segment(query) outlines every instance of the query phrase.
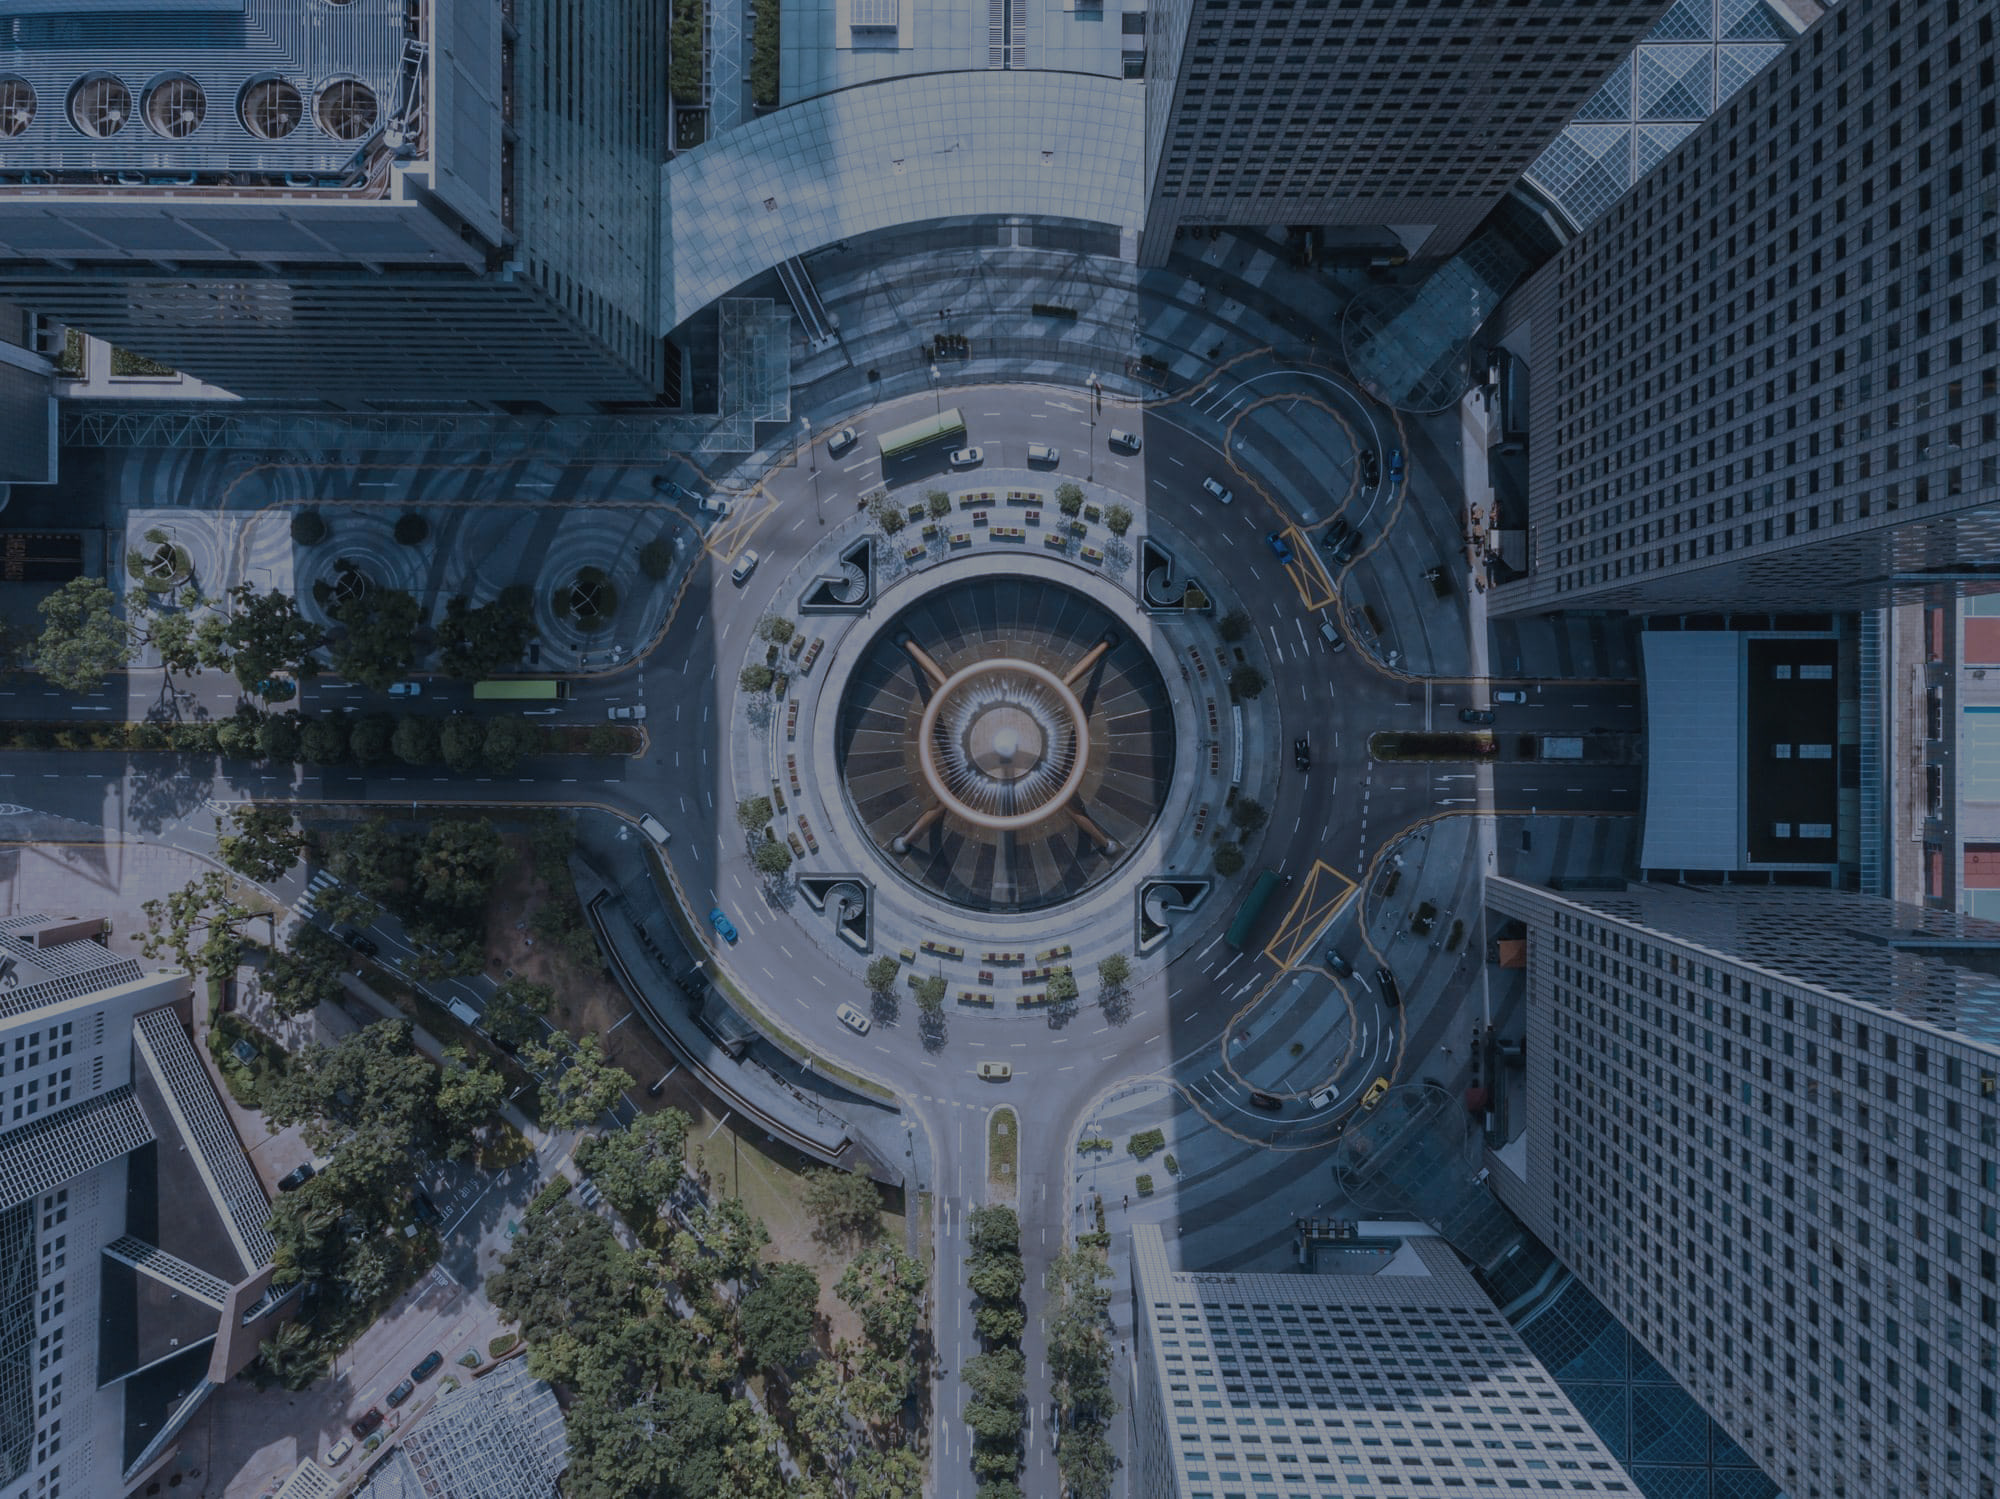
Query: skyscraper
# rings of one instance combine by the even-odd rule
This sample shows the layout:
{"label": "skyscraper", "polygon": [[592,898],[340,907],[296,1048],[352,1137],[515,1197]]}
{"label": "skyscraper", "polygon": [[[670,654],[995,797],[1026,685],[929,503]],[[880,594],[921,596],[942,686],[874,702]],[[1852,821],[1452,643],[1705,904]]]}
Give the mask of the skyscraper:
{"label": "skyscraper", "polygon": [[1144,263],[1162,264],[1180,227],[1204,224],[1370,226],[1396,231],[1425,258],[1449,256],[1667,8],[1663,0],[1579,0],[1496,6],[1450,0],[1262,0],[1169,0],[1149,10]]}
{"label": "skyscraper", "polygon": [[1407,1237],[1376,1273],[1282,1274],[1174,1272],[1157,1225],[1137,1225],[1132,1232],[1137,1492],[1145,1499],[1214,1499],[1241,1492],[1283,1493],[1287,1499],[1436,1488],[1496,1493],[1526,1487],[1563,1494],[1635,1495],[1639,1491],[1442,1239]]}
{"label": "skyscraper", "polygon": [[292,0],[242,0],[157,7],[138,42],[127,18],[64,0],[18,0],[0,37],[0,296],[249,397],[367,407],[470,402],[575,408],[593,403],[647,401],[679,380],[660,321],[660,170],[666,141],[665,7],[635,0],[576,7],[549,0],[367,0],[303,9]]}
{"label": "skyscraper", "polygon": [[1500,613],[1614,606],[1647,611],[1869,607],[1897,594],[1966,581],[1999,583],[2000,395],[2000,199],[1995,187],[1994,11],[1991,5],[1863,0],[1834,7],[1518,292],[1530,326],[1529,576],[1490,595]]}
{"label": "skyscraper", "polygon": [[1623,893],[1558,893],[1499,877],[1486,881],[1488,907],[1527,924],[1527,1127],[1522,1171],[1494,1166],[1499,1194],[1754,1460],[1795,1499],[1862,1499],[1920,1494],[1991,1499],[2000,1467],[2000,1269],[2000,924],[1839,892],[1736,887],[1631,886]]}
{"label": "skyscraper", "polygon": [[105,923],[27,915],[0,918],[0,1496],[11,1499],[104,1499],[148,1478],[172,1453],[174,1439],[211,1389],[247,1366],[271,1321],[269,1208],[188,1037],[189,975],[111,953],[95,940]]}

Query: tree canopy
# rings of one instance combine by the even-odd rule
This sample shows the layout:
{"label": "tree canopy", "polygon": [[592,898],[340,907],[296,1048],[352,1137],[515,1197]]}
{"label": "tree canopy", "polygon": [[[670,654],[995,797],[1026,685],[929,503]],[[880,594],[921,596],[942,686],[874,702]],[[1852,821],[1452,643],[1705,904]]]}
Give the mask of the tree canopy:
{"label": "tree canopy", "polygon": [[332,604],[327,612],[345,629],[329,648],[332,666],[342,677],[374,690],[384,690],[406,673],[418,650],[416,635],[424,617],[416,599],[405,590],[371,587],[347,599]]}
{"label": "tree canopy", "polygon": [[294,868],[307,849],[307,839],[295,826],[288,807],[273,804],[251,803],[235,807],[229,816],[233,831],[218,837],[218,852],[224,863],[241,874],[263,882],[275,881]]}
{"label": "tree canopy", "polygon": [[463,594],[449,599],[437,632],[441,668],[447,676],[463,680],[476,680],[489,677],[520,659],[534,633],[533,594],[526,586],[514,585],[504,589],[493,601],[474,607]]}
{"label": "tree canopy", "polygon": [[129,664],[135,651],[129,629],[117,612],[115,595],[100,577],[78,576],[39,602],[38,611],[45,622],[31,658],[33,666],[56,685],[77,693],[93,692],[115,671]]}

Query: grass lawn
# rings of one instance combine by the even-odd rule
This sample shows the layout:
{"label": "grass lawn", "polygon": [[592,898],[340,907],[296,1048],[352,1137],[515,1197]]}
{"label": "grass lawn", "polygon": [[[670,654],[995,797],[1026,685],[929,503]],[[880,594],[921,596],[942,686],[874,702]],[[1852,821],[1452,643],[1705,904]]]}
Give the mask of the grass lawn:
{"label": "grass lawn", "polygon": [[987,1171],[989,1196],[996,1201],[1011,1201],[1016,1197],[1019,1133],[1019,1118],[1011,1107],[1002,1106],[995,1109],[989,1117],[987,1133]]}

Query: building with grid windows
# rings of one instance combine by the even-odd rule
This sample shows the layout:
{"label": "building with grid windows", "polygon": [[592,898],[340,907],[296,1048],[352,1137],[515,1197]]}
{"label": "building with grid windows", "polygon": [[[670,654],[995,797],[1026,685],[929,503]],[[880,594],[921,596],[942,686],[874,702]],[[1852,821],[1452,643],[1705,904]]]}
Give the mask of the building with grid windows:
{"label": "building with grid windows", "polygon": [[441,1393],[405,1432],[394,1451],[372,1474],[364,1492],[366,1499],[549,1499],[569,1461],[562,1410],[551,1387],[528,1373],[525,1359],[517,1357],[458,1389]]}
{"label": "building with grid windows", "polygon": [[1637,1489],[1447,1245],[1432,1238],[1411,1238],[1374,1274],[1252,1274],[1175,1272],[1156,1225],[1137,1225],[1132,1234],[1137,1492],[1144,1499],[1216,1499],[1254,1492],[1289,1499],[1438,1488],[1497,1494],[1524,1488],[1563,1494],[1636,1495]]}
{"label": "building with grid windows", "polygon": [[210,1390],[247,1366],[279,1306],[268,1294],[272,1253],[267,1204],[188,1037],[189,975],[113,954],[98,941],[106,922],[25,915],[0,918],[0,1499],[105,1499],[144,1483],[172,1458],[176,1436]]}
{"label": "building with grid windows", "polygon": [[2000,529],[1990,508],[2000,493],[2000,205],[1993,7],[1955,1],[1861,0],[1831,9],[1523,287],[1535,395],[1530,416],[1527,576],[1489,595],[1501,613],[1612,606],[1651,611],[1872,607],[1892,597],[1993,582]]}
{"label": "building with grid windows", "polygon": [[1735,1444],[1796,1499],[1856,1499],[1917,1494],[1990,1499],[1995,1486],[2000,1344],[2000,924],[1858,894],[1751,887],[1635,885],[1620,893],[1559,893],[1496,877],[1485,886],[1490,909],[1525,922],[1528,972],[1527,1131],[1519,1146],[1488,1158],[1499,1193],[1659,1364],[1704,1406]]}
{"label": "building with grid windows", "polygon": [[483,403],[528,410],[649,401],[678,387],[679,366],[660,330],[661,166],[666,154],[665,7],[635,0],[579,6],[556,0],[364,0],[307,8],[289,0],[201,0],[154,9],[142,33],[119,11],[65,0],[12,0],[0,42],[0,296],[246,397],[358,408]]}
{"label": "building with grid windows", "polygon": [[1162,264],[1179,229],[1192,225],[1322,225],[1389,229],[1426,259],[1450,256],[1666,10],[1664,0],[1589,0],[1498,7],[1451,0],[1258,0],[1168,0],[1148,10],[1145,179],[1148,186],[1141,262]]}

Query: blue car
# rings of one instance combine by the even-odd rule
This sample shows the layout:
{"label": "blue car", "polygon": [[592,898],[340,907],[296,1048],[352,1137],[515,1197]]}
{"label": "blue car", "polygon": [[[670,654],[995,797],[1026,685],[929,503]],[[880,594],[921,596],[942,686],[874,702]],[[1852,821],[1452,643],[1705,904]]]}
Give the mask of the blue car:
{"label": "blue car", "polygon": [[1293,550],[1283,535],[1276,531],[1267,533],[1265,540],[1273,553],[1281,563],[1290,563],[1293,559]]}
{"label": "blue car", "polygon": [[1391,448],[1388,458],[1388,481],[1392,486],[1401,482],[1403,478],[1403,456],[1399,448]]}
{"label": "blue car", "polygon": [[718,935],[729,944],[734,945],[738,940],[738,932],[722,908],[716,906],[709,914],[709,922]]}

